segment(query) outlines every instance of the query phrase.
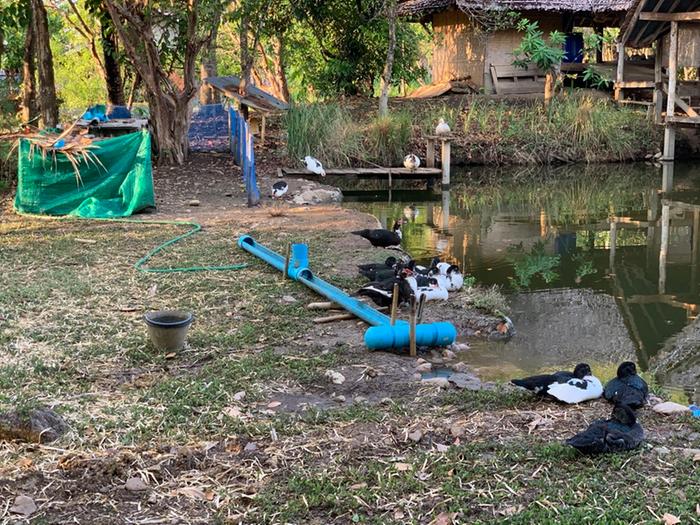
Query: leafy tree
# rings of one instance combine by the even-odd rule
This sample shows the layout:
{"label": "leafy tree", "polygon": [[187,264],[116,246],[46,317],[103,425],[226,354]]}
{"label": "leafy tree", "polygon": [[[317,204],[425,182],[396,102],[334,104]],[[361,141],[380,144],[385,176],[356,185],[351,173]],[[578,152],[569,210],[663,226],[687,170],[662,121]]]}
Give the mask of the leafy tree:
{"label": "leafy tree", "polygon": [[545,81],[545,105],[547,106],[554,94],[555,86],[561,75],[561,63],[565,55],[563,47],[567,36],[558,30],[550,32],[549,37],[545,38],[544,33],[540,30],[537,22],[531,22],[525,18],[517,23],[517,29],[525,33],[520,44],[513,52],[514,57],[513,64],[519,67],[526,68],[533,63],[546,74]]}

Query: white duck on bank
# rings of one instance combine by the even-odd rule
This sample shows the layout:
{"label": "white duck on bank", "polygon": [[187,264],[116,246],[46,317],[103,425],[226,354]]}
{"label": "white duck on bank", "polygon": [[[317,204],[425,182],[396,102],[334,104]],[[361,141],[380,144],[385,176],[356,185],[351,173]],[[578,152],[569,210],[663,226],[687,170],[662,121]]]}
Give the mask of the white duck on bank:
{"label": "white duck on bank", "polygon": [[405,156],[403,164],[405,168],[414,171],[419,168],[421,163],[419,157],[412,153]]}
{"label": "white duck on bank", "polygon": [[440,118],[438,124],[435,129],[435,134],[438,135],[446,135],[450,133],[451,131],[450,127],[445,121],[443,118]]}
{"label": "white duck on bank", "polygon": [[315,158],[311,156],[307,155],[302,161],[305,165],[306,169],[310,171],[315,174],[325,177],[326,173],[320,161]]}
{"label": "white duck on bank", "polygon": [[406,281],[412,289],[417,301],[420,301],[421,297],[424,296],[426,301],[441,300],[448,300],[448,293],[446,289],[440,286],[437,279],[433,278],[429,278],[429,284],[426,286],[419,286],[416,277],[411,275],[405,278]]}
{"label": "white duck on bank", "polygon": [[440,262],[435,265],[433,272],[436,276],[444,276],[444,287],[451,292],[460,290],[463,286],[464,278],[457,265],[453,265],[445,262]]}
{"label": "white duck on bank", "polygon": [[273,199],[277,199],[283,197],[287,192],[289,187],[287,181],[279,181],[272,184],[271,195]]}

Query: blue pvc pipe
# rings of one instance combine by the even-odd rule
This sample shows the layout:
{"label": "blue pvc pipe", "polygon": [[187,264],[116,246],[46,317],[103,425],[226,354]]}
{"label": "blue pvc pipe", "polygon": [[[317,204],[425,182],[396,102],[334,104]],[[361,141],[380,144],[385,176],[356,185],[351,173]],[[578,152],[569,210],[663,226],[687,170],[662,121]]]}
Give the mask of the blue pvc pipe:
{"label": "blue pvc pipe", "polygon": [[[403,348],[409,346],[409,324],[405,321],[397,321],[392,327],[389,317],[360,301],[347,295],[345,292],[314,275],[308,267],[308,245],[294,243],[287,272],[289,277],[304,284],[321,295],[352,313],[372,326],[365,332],[365,343],[369,349]],[[431,323],[416,326],[416,345],[421,346],[447,346],[456,340],[457,333],[454,326],[449,322]],[[282,256],[258,243],[250,235],[243,235],[238,240],[239,247],[260,258],[280,271],[284,271],[285,260]]]}

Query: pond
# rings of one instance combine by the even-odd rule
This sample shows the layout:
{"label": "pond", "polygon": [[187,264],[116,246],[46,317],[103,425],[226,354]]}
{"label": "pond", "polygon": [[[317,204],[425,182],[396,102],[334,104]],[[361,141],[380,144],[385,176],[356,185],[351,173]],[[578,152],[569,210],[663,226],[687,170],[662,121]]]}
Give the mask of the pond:
{"label": "pond", "polygon": [[455,263],[482,285],[497,285],[508,295],[517,335],[508,342],[474,342],[463,358],[485,378],[501,380],[588,361],[602,378],[612,377],[618,362],[631,358],[679,397],[697,401],[700,368],[694,355],[687,363],[663,363],[670,339],[696,318],[700,299],[698,260],[700,253],[700,167],[679,164],[662,168],[649,164],[629,164],[499,170],[479,168],[453,175],[451,191],[425,189],[425,182],[403,181],[389,191],[385,181],[362,180],[345,189],[342,180],[328,180],[344,190],[345,206],[374,214],[385,226],[400,216],[406,218],[403,247],[417,259],[426,262],[435,255]]}

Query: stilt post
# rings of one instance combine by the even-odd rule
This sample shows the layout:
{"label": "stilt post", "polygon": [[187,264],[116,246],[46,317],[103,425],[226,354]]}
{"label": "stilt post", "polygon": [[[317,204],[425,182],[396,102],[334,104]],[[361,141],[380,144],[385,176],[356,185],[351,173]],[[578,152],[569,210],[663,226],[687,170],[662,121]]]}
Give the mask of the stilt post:
{"label": "stilt post", "polygon": [[449,190],[450,186],[451,153],[451,144],[449,139],[442,139],[441,154],[442,176],[442,190],[444,191]]}
{"label": "stilt post", "polygon": [[678,22],[672,20],[671,25],[669,44],[668,86],[665,129],[664,136],[664,150],[662,160],[667,161],[673,161],[675,156],[675,128],[672,121],[675,113],[677,80],[678,35]]}

